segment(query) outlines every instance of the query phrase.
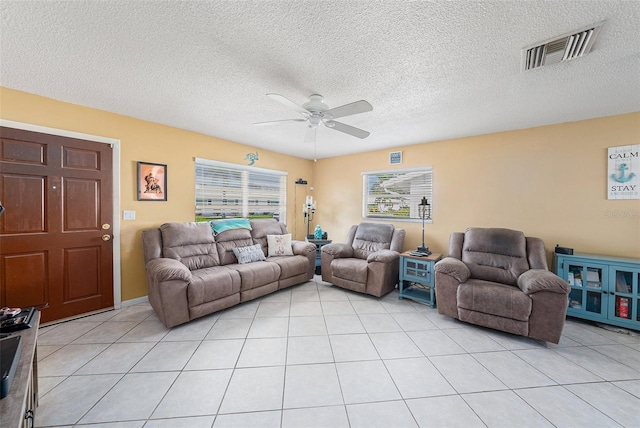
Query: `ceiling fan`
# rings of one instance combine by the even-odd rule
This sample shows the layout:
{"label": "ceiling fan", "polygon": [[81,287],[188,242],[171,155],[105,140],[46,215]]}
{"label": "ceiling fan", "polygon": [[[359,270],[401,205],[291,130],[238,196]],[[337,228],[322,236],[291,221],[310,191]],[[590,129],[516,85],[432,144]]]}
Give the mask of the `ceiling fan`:
{"label": "ceiling fan", "polygon": [[316,94],[309,95],[309,101],[300,106],[282,95],[268,92],[267,96],[276,101],[302,114],[303,119],[289,119],[273,121],[255,123],[255,125],[264,125],[275,124],[285,122],[307,122],[308,129],[305,138],[305,142],[310,143],[315,143],[317,126],[322,124],[328,128],[348,134],[361,139],[365,138],[371,134],[367,131],[363,130],[334,120],[334,119],[366,112],[374,110],[371,104],[364,100],[357,101],[352,103],[330,109],[323,101],[323,96]]}

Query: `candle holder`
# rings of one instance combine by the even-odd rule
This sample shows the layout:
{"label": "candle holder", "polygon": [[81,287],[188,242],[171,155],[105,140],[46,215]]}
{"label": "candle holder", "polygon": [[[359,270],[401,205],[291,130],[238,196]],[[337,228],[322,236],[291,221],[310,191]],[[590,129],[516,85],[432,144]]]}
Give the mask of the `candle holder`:
{"label": "candle holder", "polygon": [[424,234],[425,218],[429,218],[430,220],[431,214],[430,209],[430,205],[425,197],[423,197],[418,207],[420,215],[422,219],[422,242],[421,246],[419,246],[415,252],[421,255],[430,255],[431,253],[428,247],[425,246]]}
{"label": "candle holder", "polygon": [[309,239],[314,239],[314,235],[310,233],[310,225],[315,213],[316,209],[316,203],[311,196],[307,196],[304,204],[303,205],[303,220],[305,224],[306,222],[307,227],[307,231],[306,238]]}

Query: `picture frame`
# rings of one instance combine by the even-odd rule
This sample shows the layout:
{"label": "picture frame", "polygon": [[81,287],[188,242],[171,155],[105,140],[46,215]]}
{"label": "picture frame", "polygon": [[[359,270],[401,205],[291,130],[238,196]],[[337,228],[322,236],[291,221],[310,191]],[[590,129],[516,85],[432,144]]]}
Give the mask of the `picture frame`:
{"label": "picture frame", "polygon": [[392,165],[397,165],[402,164],[402,151],[395,151],[389,153],[389,164]]}
{"label": "picture frame", "polygon": [[167,201],[167,165],[155,163],[138,161],[137,164],[137,201]]}

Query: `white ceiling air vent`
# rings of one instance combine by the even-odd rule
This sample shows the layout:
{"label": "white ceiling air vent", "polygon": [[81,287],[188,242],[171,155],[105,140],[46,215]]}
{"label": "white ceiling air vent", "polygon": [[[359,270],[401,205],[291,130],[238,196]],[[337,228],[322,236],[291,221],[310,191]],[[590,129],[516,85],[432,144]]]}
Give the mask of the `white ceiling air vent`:
{"label": "white ceiling air vent", "polygon": [[585,55],[589,53],[604,22],[604,21],[598,23],[565,35],[548,40],[523,49],[523,70],[526,71],[557,63],[571,60]]}

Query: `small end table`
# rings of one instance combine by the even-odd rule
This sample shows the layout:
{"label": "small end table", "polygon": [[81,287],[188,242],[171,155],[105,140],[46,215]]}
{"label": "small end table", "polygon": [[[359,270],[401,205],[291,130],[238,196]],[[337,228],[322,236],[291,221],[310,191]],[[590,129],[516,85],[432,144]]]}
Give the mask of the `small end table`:
{"label": "small end table", "polygon": [[442,254],[438,253],[433,253],[427,256],[413,256],[409,254],[411,252],[404,252],[400,254],[399,293],[399,299],[405,298],[428,304],[434,308],[436,303],[435,290],[434,264],[442,258]]}
{"label": "small end table", "polygon": [[316,246],[315,269],[315,274],[320,275],[321,273],[321,250],[324,245],[330,244],[333,240],[311,239],[307,239],[307,241],[315,245]]}

